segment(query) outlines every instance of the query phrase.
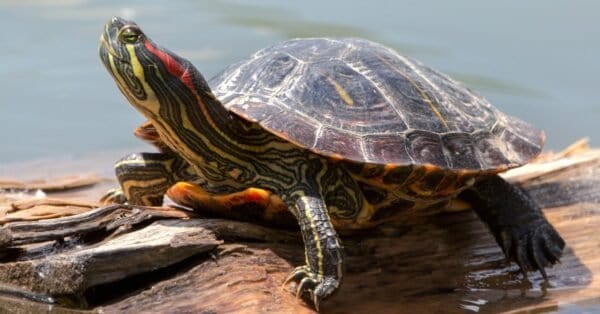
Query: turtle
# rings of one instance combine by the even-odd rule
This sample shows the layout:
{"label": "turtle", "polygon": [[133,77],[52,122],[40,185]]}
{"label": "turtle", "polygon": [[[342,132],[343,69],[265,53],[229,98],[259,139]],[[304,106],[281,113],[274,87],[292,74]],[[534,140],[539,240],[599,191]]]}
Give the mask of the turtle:
{"label": "turtle", "polygon": [[224,211],[235,214],[247,210],[276,222],[286,212],[300,228],[305,248],[305,264],[294,269],[284,283],[298,281],[296,296],[308,296],[318,310],[320,302],[339,288],[344,272],[344,256],[340,234],[443,209],[455,199],[468,200],[478,216],[487,226],[508,259],[517,263],[523,273],[538,271],[546,278],[545,268],[559,262],[565,243],[529,194],[521,188],[503,179],[499,173],[526,164],[541,152],[545,139],[544,132],[524,121],[501,112],[479,94],[448,76],[381,44],[358,38],[299,38],[276,43],[228,67],[209,81],[187,60],[155,43],[135,22],[115,17],[107,22],[100,37],[99,56],[124,96],[149,121],[139,134],[159,147],[159,152],[131,154],[117,162],[114,169],[121,188],[110,193],[106,199],[144,205],[161,205],[165,193],[184,203],[197,203],[215,212]]}

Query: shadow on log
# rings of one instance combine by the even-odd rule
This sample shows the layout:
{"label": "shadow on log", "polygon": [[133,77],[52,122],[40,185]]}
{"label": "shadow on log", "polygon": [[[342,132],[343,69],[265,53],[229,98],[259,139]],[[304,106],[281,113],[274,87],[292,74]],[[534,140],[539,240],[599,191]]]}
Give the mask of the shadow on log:
{"label": "shadow on log", "polygon": [[[107,187],[101,184],[86,191],[87,200],[69,198],[68,188],[78,188],[77,196],[82,194],[81,186],[71,180],[68,186],[58,178],[56,184],[63,187],[59,199],[33,199],[27,194],[4,193],[0,198],[0,279],[4,296],[0,301],[0,306],[11,311],[29,312],[46,310],[49,303],[57,303],[67,312],[83,308],[106,312],[177,312],[311,313],[314,309],[293,296],[294,286],[280,287],[286,275],[304,260],[301,238],[297,232],[220,219],[205,219],[193,213],[175,208],[115,206],[98,208],[93,201]],[[410,225],[385,225],[363,234],[343,238],[347,259],[347,272],[340,291],[321,305],[324,313],[358,313],[367,311],[381,313],[483,313],[538,311],[569,309],[576,312],[600,310],[600,236],[596,230],[600,223],[600,151],[575,147],[556,155],[546,155],[535,163],[507,173],[506,179],[522,184],[545,210],[545,214],[565,239],[568,245],[559,265],[549,269],[547,282],[537,273],[530,273],[526,280],[515,265],[507,263],[501,251],[484,226],[470,210],[416,218]],[[0,185],[13,191],[23,185],[16,181]]]}

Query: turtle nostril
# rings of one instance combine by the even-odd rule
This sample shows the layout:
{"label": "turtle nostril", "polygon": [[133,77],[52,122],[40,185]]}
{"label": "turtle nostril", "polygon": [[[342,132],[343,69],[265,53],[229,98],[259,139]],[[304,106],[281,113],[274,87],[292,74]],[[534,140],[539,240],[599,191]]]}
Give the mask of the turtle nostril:
{"label": "turtle nostril", "polygon": [[116,23],[118,20],[118,18],[117,17],[113,17],[111,20],[112,23]]}

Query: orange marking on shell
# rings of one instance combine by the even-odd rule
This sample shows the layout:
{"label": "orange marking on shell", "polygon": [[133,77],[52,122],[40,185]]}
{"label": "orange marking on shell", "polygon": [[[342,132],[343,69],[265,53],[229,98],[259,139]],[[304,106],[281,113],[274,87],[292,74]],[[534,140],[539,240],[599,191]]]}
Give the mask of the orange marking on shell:
{"label": "orange marking on shell", "polygon": [[341,162],[346,159],[340,154],[334,153],[333,153],[329,156],[330,160],[334,163],[338,163]]}
{"label": "orange marking on shell", "polygon": [[436,171],[440,170],[440,167],[430,164],[425,164],[421,166],[425,171],[427,173]]}
{"label": "orange marking on shell", "polygon": [[389,173],[389,172],[398,167],[397,165],[390,163],[389,163],[384,166],[384,170],[381,176],[371,179],[381,184],[384,184],[383,179],[383,177]]}
{"label": "orange marking on shell", "polygon": [[351,97],[343,87],[332,78],[331,77],[327,77],[328,81],[333,85],[336,91],[345,104],[351,107],[354,103],[353,99]]}
{"label": "orange marking on shell", "polygon": [[389,163],[384,166],[384,172],[387,173],[392,170],[396,168],[397,167],[399,167],[395,164]]}

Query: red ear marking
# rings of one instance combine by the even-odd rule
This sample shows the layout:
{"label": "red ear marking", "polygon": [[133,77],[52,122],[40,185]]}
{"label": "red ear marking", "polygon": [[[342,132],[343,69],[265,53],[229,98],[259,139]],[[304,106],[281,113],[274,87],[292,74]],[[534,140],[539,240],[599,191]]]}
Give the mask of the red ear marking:
{"label": "red ear marking", "polygon": [[194,91],[194,86],[193,86],[191,73],[186,69],[184,73],[182,74],[181,79],[184,83],[189,88],[193,91]]}
{"label": "red ear marking", "polygon": [[183,83],[191,90],[194,91],[194,87],[192,83],[191,74],[188,70],[168,54],[161,50],[153,46],[149,41],[145,41],[145,46],[149,51],[160,59],[163,63],[169,73],[174,76],[180,78]]}

